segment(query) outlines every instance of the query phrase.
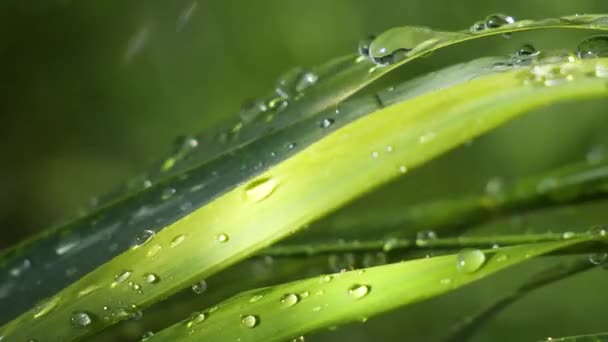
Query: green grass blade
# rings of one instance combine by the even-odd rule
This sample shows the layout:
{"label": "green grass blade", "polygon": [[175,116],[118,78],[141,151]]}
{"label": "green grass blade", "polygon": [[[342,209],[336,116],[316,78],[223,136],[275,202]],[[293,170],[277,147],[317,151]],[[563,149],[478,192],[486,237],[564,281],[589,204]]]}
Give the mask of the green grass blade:
{"label": "green grass blade", "polygon": [[538,342],[604,342],[608,341],[608,333],[600,333],[596,334],[591,334],[581,335],[566,337],[548,338]]}
{"label": "green grass blade", "polygon": [[457,267],[459,260],[472,261],[464,250],[458,254],[429,258],[312,278],[244,293],[203,312],[204,320],[196,313],[193,319],[184,321],[162,331],[153,337],[152,341],[198,341],[202,340],[221,341],[284,341],[290,338],[321,329],[362,320],[380,313],[427,299],[458,288],[534,257],[584,242],[589,239],[533,244],[485,251],[483,265],[473,262],[468,273]]}
{"label": "green grass blade", "polygon": [[[118,256],[85,276],[56,295],[51,301],[55,305],[52,314],[36,315],[37,310],[33,309],[1,328],[3,334],[19,339],[47,337],[50,330],[56,339],[72,339],[90,334],[162,299],[198,280],[209,276],[251,255],[366,192],[402,174],[401,165],[413,168],[474,137],[484,133],[529,110],[557,101],[602,97],[608,94],[606,79],[596,73],[596,69],[603,70],[606,60],[578,60],[575,65],[578,77],[552,86],[527,83],[532,75],[529,69],[523,68],[484,76],[463,84],[422,95],[376,111],[334,130],[284,161],[251,178],[159,232],[149,241]],[[95,319],[84,327],[71,327],[69,323],[74,314],[84,311]],[[153,273],[160,281],[145,283]],[[560,69],[565,65],[551,65]]]}

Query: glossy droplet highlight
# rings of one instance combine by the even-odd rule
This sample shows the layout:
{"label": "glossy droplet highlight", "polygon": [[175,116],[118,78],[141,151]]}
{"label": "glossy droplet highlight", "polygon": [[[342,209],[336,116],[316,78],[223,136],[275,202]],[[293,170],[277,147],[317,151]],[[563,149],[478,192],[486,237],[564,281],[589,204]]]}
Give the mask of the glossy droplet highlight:
{"label": "glossy droplet highlight", "polygon": [[328,118],[326,118],[322,120],[319,125],[322,128],[329,128],[334,123],[334,119]]}
{"label": "glossy droplet highlight", "polygon": [[264,296],[260,294],[258,294],[253,296],[252,296],[249,301],[251,303],[257,302],[262,299],[263,299]]}
{"label": "glossy droplet highlight", "polygon": [[370,287],[367,285],[354,284],[351,288],[348,289],[348,293],[351,297],[356,299],[360,299],[366,296],[370,291]]}
{"label": "glossy droplet highlight", "polygon": [[492,29],[499,28],[503,26],[515,23],[515,19],[511,16],[503,14],[497,13],[499,14],[493,14],[487,17],[485,20],[484,24],[487,29]]}
{"label": "glossy droplet highlight", "polygon": [[138,234],[135,238],[131,248],[135,249],[138,248],[142,246],[148,242],[155,236],[155,232],[150,230],[145,230]]}
{"label": "glossy droplet highlight", "polygon": [[459,272],[464,273],[473,273],[480,269],[484,265],[486,258],[484,252],[478,249],[463,249],[458,253],[457,258],[457,263],[456,265]]}
{"label": "glossy droplet highlight", "polygon": [[257,316],[251,315],[246,315],[241,317],[241,325],[246,328],[252,328],[256,327],[259,323],[259,319]]}
{"label": "glossy droplet highlight", "polygon": [[179,246],[185,239],[185,235],[178,235],[174,237],[171,242],[171,248],[173,248]]}
{"label": "glossy droplet highlight", "polygon": [[128,279],[131,276],[132,272],[133,271],[125,270],[115,276],[115,279],[112,285],[112,287],[114,287],[122,283]]}
{"label": "glossy droplet highlight", "polygon": [[49,300],[43,302],[35,307],[34,316],[35,320],[36,319],[44,316],[53,310],[57,305],[60,299],[60,297],[54,297]]}
{"label": "glossy droplet highlight", "polygon": [[584,40],[578,45],[577,52],[578,57],[584,59],[591,58],[608,57],[608,35],[601,34],[592,36]]}
{"label": "glossy droplet highlight", "polygon": [[73,313],[70,319],[71,320],[71,324],[76,327],[86,327],[92,324],[93,321],[91,316],[88,312],[84,311],[78,311]]}
{"label": "glossy droplet highlight", "polygon": [[264,177],[256,180],[248,184],[245,188],[245,196],[247,200],[255,203],[263,200],[267,198],[276,190],[280,183],[277,179],[270,177]]}
{"label": "glossy droplet highlight", "polygon": [[196,312],[191,315],[190,319],[187,324],[187,327],[190,328],[202,322],[206,319],[206,317],[205,313]]}

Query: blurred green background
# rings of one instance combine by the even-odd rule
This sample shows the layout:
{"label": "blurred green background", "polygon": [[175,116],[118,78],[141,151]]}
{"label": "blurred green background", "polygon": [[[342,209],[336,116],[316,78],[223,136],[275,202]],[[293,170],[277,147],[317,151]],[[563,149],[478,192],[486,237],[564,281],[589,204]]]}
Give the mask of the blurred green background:
{"label": "blurred green background", "polygon": [[[243,100],[267,93],[282,72],[296,65],[312,66],[341,55],[355,52],[359,39],[398,25],[426,25],[446,30],[462,29],[492,13],[503,12],[518,18],[540,18],[582,13],[608,12],[607,0],[521,0],[513,1],[481,0],[438,1],[420,0],[306,0],[223,1],[9,0],[0,5],[0,114],[2,118],[0,126],[0,248],[76,214],[92,196],[103,193],[140,172],[169,150],[172,142],[179,135],[209,131],[223,121],[235,116]],[[608,142],[608,100],[546,107],[443,157],[393,184],[352,205],[357,208],[376,203],[386,206],[402,204],[388,198],[412,202],[481,191],[490,177],[516,178],[570,162],[584,160],[589,151],[601,152]],[[510,39],[499,37],[485,39],[442,50],[430,57],[409,64],[382,82],[396,82],[446,66],[478,57],[511,53],[524,43],[533,43],[538,49],[574,48],[589,32],[561,31],[516,34]],[[571,320],[567,317],[590,314],[595,318],[603,312],[568,303],[560,307],[547,307],[554,316],[540,318],[520,310],[519,319],[509,319],[487,338],[499,338],[500,332],[529,326],[523,322],[547,319],[558,333],[586,333],[582,321],[594,329],[596,320]],[[366,329],[375,333],[396,327],[405,311],[389,315],[382,325],[373,322],[349,331],[351,340],[366,341]],[[578,286],[577,301],[593,305],[597,298],[592,292],[582,294]],[[560,217],[541,227],[565,228],[574,222]],[[491,290],[477,290],[478,301],[464,300],[474,309]],[[550,295],[530,304],[529,308],[552,304]],[[593,274],[588,281],[606,286],[605,271],[602,278]],[[463,315],[449,300],[442,299],[449,308],[454,315]],[[425,321],[419,328],[433,330],[433,322]],[[573,292],[565,282],[558,293]],[[394,330],[384,338],[399,340]]]}

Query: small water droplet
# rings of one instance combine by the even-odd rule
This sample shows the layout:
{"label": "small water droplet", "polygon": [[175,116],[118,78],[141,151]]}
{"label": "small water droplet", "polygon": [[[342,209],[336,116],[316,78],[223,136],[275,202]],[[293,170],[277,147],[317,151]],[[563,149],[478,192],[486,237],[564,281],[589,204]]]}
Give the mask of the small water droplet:
{"label": "small water droplet", "polygon": [[115,280],[112,284],[112,287],[114,287],[122,283],[128,279],[131,276],[132,272],[133,271],[125,270],[115,276]]}
{"label": "small water droplet", "polygon": [[503,262],[507,260],[508,260],[508,255],[503,253],[498,253],[495,257],[497,262]]}
{"label": "small water droplet", "polygon": [[358,45],[358,52],[361,57],[369,58],[370,54],[370,46],[372,42],[376,37],[372,35],[371,35],[365,39],[361,40]]}
{"label": "small water droplet", "polygon": [[256,180],[248,184],[245,188],[245,193],[246,199],[254,203],[259,202],[267,198],[276,190],[280,183],[276,178],[268,177],[264,177]]}
{"label": "small water droplet", "polygon": [[318,75],[311,71],[306,71],[300,75],[300,77],[295,86],[295,90],[299,93],[301,93],[312,86],[318,81],[319,77]]}
{"label": "small water droplet", "polygon": [[34,319],[36,319],[44,316],[50,312],[56,307],[59,302],[60,298],[56,296],[39,304],[35,307],[34,314]]}
{"label": "small water droplet", "polygon": [[206,291],[207,287],[207,284],[205,280],[201,280],[201,281],[195,283],[191,286],[192,290],[195,294],[201,294]]}
{"label": "small water droplet", "polygon": [[448,285],[452,283],[452,279],[450,278],[444,278],[440,280],[440,284],[444,285]]}
{"label": "small water droplet", "polygon": [[217,235],[216,240],[221,243],[224,243],[229,241],[229,236],[226,234],[222,233],[222,234]]}
{"label": "small water droplet", "polygon": [[300,293],[300,297],[303,298],[307,298],[310,294],[310,292],[308,291],[304,291]]}
{"label": "small water droplet", "polygon": [[152,273],[148,273],[144,275],[144,280],[148,283],[156,283],[161,280],[160,279],[156,274]]}
{"label": "small water droplet", "polygon": [[158,244],[157,244],[150,246],[150,247],[147,252],[147,257],[153,257],[159,253],[162,249],[162,246]]}
{"label": "small water droplet", "polygon": [[86,327],[92,324],[93,320],[91,314],[85,311],[77,311],[72,314],[70,319],[73,326],[80,327]]}
{"label": "small water droplet", "polygon": [[407,173],[408,169],[405,165],[400,165],[399,168],[400,173],[404,174]]}
{"label": "small water droplet", "polygon": [[420,144],[424,144],[429,142],[433,140],[436,136],[436,133],[432,132],[427,132],[419,137],[419,142]]}
{"label": "small water droplet", "polygon": [[77,245],[78,247],[79,241],[77,240],[72,240],[68,241],[65,241],[61,243],[56,247],[55,251],[57,255],[63,255],[74,249]]}
{"label": "small water droplet", "polygon": [[141,338],[141,341],[146,341],[150,339],[154,336],[154,333],[152,331],[148,331],[144,333],[143,334]]}
{"label": "small water droplet", "polygon": [[575,233],[573,232],[565,232],[562,234],[562,238],[565,240],[573,238],[575,235]]}
{"label": "small water droplet", "polygon": [[196,312],[192,314],[187,324],[187,327],[190,328],[202,322],[206,319],[206,317],[205,313],[197,312]]}
{"label": "small water droplet", "polygon": [[348,289],[348,293],[352,298],[359,299],[365,297],[370,291],[370,286],[366,285],[355,284]]}
{"label": "small water droplet", "polygon": [[471,25],[470,29],[469,29],[471,33],[476,33],[484,31],[486,29],[485,22],[483,21],[478,21]]}
{"label": "small water droplet", "polygon": [[334,119],[329,118],[325,118],[320,122],[319,126],[322,128],[328,128],[334,123]]}
{"label": "small water droplet", "polygon": [[484,264],[486,259],[484,252],[478,249],[463,249],[458,253],[457,258],[457,263],[456,265],[459,272],[464,273],[471,273],[475,272],[481,268]]}
{"label": "small water droplet", "polygon": [[171,248],[173,248],[179,246],[185,239],[185,235],[184,235],[181,234],[174,237],[171,242]]}
{"label": "small water droplet", "polygon": [[288,150],[290,150],[294,148],[295,148],[296,144],[292,142],[293,143],[288,143],[286,146]]}
{"label": "small water droplet", "polygon": [[493,29],[502,27],[502,26],[511,24],[515,23],[515,19],[511,16],[509,16],[504,14],[496,13],[498,14],[493,14],[487,17],[485,20],[484,24],[487,29]]}
{"label": "small water droplet", "polygon": [[589,262],[595,265],[601,265],[605,263],[608,259],[608,252],[598,252],[600,253],[595,253],[591,254],[588,256]]}
{"label": "small water droplet", "polygon": [[291,307],[295,305],[299,302],[299,297],[298,295],[293,293],[289,293],[282,296],[280,300],[283,306],[286,307]]}
{"label": "small water droplet", "polygon": [[518,57],[529,58],[535,56],[537,56],[541,53],[532,45],[530,44],[526,44],[522,46],[517,50],[516,55]]}
{"label": "small water droplet", "polygon": [[255,294],[257,295],[252,296],[249,301],[251,303],[257,302],[262,299],[263,299],[264,296],[260,294]]}
{"label": "small water droplet", "polygon": [[132,245],[132,249],[134,249],[138,248],[142,246],[148,242],[155,236],[155,232],[151,230],[145,230],[136,236]]}
{"label": "small water droplet", "polygon": [[257,316],[251,315],[245,315],[241,317],[241,325],[246,328],[252,328],[256,327],[259,323],[259,319]]}
{"label": "small water droplet", "polygon": [[416,237],[416,245],[420,247],[426,246],[430,243],[429,242],[437,239],[437,235],[434,231],[430,230],[424,230],[426,231],[421,231],[417,232]]}
{"label": "small water droplet", "polygon": [[328,283],[334,278],[330,275],[322,275],[320,278],[320,283]]}
{"label": "small water droplet", "polygon": [[592,36],[584,40],[578,45],[577,52],[578,57],[583,59],[592,58],[604,57],[608,57],[608,35],[601,34]]}
{"label": "small water droplet", "polygon": [[377,151],[373,151],[375,152],[372,152],[372,158],[377,158],[379,157],[379,153]]}

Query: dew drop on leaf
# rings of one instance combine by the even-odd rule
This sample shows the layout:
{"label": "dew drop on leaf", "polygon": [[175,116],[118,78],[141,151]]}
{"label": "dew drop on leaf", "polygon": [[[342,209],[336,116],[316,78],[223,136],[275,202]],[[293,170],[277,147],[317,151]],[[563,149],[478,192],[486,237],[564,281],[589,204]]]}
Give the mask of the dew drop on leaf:
{"label": "dew drop on leaf", "polygon": [[263,299],[264,296],[260,294],[258,294],[253,296],[252,296],[249,301],[251,303],[257,302],[262,299]]}
{"label": "dew drop on leaf", "polygon": [[486,28],[491,29],[499,28],[505,25],[507,25],[515,23],[515,19],[511,16],[510,16],[503,14],[497,13],[499,14],[493,14],[488,16],[485,20],[484,24]]}
{"label": "dew drop on leaf", "polygon": [[205,280],[201,280],[201,281],[195,283],[191,286],[192,290],[195,294],[201,294],[206,291],[207,287],[207,284]]}
{"label": "dew drop on leaf", "polygon": [[206,317],[205,313],[197,312],[196,312],[192,314],[187,324],[188,329],[189,328],[202,322],[206,319]]}
{"label": "dew drop on leaf", "polygon": [[41,303],[36,306],[34,310],[34,318],[36,319],[44,316],[53,310],[57,305],[60,299],[60,297],[54,297]]}
{"label": "dew drop on leaf", "polygon": [[430,241],[435,240],[437,239],[437,235],[434,231],[430,230],[424,230],[426,231],[421,231],[417,232],[416,237],[416,245],[420,247],[428,245]]}
{"label": "dew drop on leaf", "polygon": [[598,252],[600,253],[595,253],[591,254],[588,256],[589,262],[595,265],[601,265],[605,263],[608,259],[608,252]]}
{"label": "dew drop on leaf", "polygon": [[136,236],[132,245],[132,248],[135,249],[140,247],[148,242],[155,236],[155,232],[150,230],[145,230]]}
{"label": "dew drop on leaf", "polygon": [[259,319],[257,316],[251,315],[245,315],[241,317],[241,325],[246,328],[252,328],[256,327],[259,323]]}
{"label": "dew drop on leaf", "polygon": [[229,241],[229,236],[226,234],[222,233],[222,234],[217,235],[216,240],[221,243],[225,243]]}
{"label": "dew drop on leaf", "polygon": [[144,333],[141,338],[141,341],[146,341],[150,339],[154,336],[154,333],[152,331],[148,331]]}
{"label": "dew drop on leaf", "polygon": [[589,37],[581,42],[578,46],[577,51],[578,57],[583,59],[603,57],[608,57],[608,35],[601,34]]}
{"label": "dew drop on leaf", "polygon": [[289,293],[282,296],[280,300],[283,306],[286,307],[291,307],[295,305],[299,302],[299,297],[298,295],[293,293]]}
{"label": "dew drop on leaf", "polygon": [[457,258],[457,263],[456,265],[459,272],[464,273],[473,273],[480,269],[484,265],[486,258],[484,252],[478,249],[463,249],[458,253]]}
{"label": "dew drop on leaf", "polygon": [[185,239],[185,235],[184,235],[181,234],[176,236],[172,239],[171,244],[170,246],[173,248],[179,246]]}
{"label": "dew drop on leaf", "polygon": [[327,128],[331,126],[334,122],[334,120],[330,118],[326,118],[322,120],[319,125],[322,128]]}
{"label": "dew drop on leaf", "polygon": [[255,180],[247,185],[244,190],[246,199],[254,203],[259,202],[267,198],[276,190],[280,183],[277,179],[270,177],[266,177]]}
{"label": "dew drop on leaf", "polygon": [[366,296],[370,291],[370,286],[366,285],[355,284],[348,289],[348,293],[351,297],[356,299],[360,299]]}
{"label": "dew drop on leaf", "polygon": [[156,283],[161,280],[160,279],[159,276],[153,273],[148,273],[144,275],[144,280],[148,283]]}
{"label": "dew drop on leaf", "polygon": [[131,276],[132,272],[133,271],[125,270],[115,276],[115,280],[113,284],[112,283],[112,287],[114,287],[119,284],[123,283],[125,281]]}
{"label": "dew drop on leaf", "polygon": [[84,311],[77,311],[72,314],[70,319],[73,326],[78,327],[86,327],[92,324],[93,320],[91,316],[88,312]]}

